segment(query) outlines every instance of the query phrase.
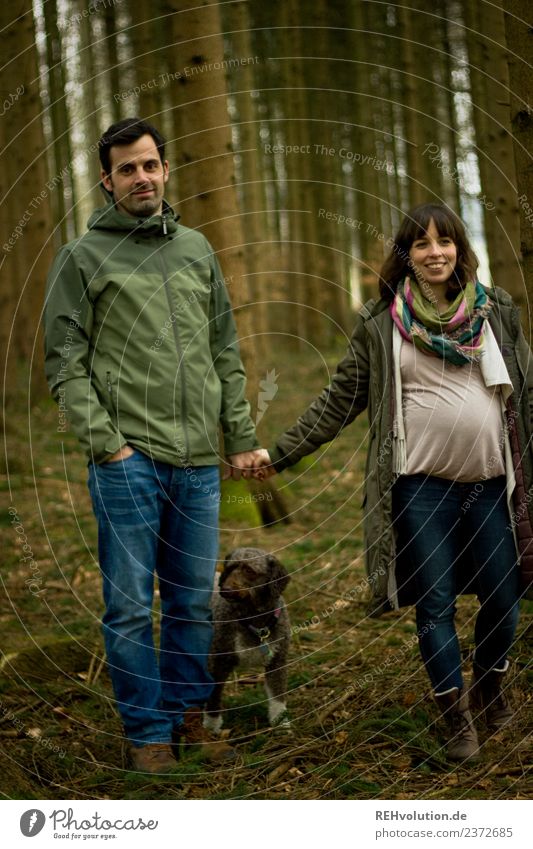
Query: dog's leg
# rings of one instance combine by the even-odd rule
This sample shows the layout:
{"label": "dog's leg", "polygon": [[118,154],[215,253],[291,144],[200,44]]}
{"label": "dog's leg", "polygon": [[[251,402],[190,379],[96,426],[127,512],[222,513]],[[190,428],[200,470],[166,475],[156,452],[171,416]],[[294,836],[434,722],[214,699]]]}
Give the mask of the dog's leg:
{"label": "dog's leg", "polygon": [[[287,677],[285,663],[286,654],[280,651],[272,660],[265,670],[265,690],[268,700],[268,713],[271,726],[284,731],[290,731],[291,724],[287,712],[287,708],[285,699],[287,683]],[[281,658],[281,663],[277,658]]]}
{"label": "dog's leg", "polygon": [[237,666],[238,660],[235,655],[213,655],[210,659],[210,671],[215,681],[213,690],[207,702],[204,715],[204,726],[214,733],[220,733],[223,725],[222,706],[222,697],[225,684],[232,670]]}

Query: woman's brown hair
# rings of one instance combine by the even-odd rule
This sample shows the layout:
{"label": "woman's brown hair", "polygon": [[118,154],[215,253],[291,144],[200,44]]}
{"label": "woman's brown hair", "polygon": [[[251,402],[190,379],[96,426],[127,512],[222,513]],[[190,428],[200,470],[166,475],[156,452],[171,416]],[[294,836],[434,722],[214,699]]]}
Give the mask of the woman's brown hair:
{"label": "woman's brown hair", "polygon": [[447,207],[440,204],[427,203],[416,207],[406,214],[395,237],[393,246],[380,271],[379,282],[381,297],[389,301],[393,300],[398,285],[412,270],[409,252],[414,241],[425,236],[432,219],[439,235],[449,237],[455,244],[457,251],[457,263],[448,285],[447,298],[452,300],[467,282],[476,279],[478,260],[469,242],[464,225],[458,216]]}

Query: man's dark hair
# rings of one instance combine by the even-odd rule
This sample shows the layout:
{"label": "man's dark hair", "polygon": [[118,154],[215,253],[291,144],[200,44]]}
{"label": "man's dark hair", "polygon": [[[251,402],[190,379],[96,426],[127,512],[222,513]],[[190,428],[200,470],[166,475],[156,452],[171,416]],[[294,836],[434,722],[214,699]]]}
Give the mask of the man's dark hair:
{"label": "man's dark hair", "polygon": [[154,126],[138,117],[130,117],[113,124],[103,133],[98,143],[99,147],[99,156],[102,167],[106,174],[111,173],[110,150],[112,146],[128,145],[145,135],[150,135],[153,139],[156,146],[162,163],[164,162],[165,140]]}

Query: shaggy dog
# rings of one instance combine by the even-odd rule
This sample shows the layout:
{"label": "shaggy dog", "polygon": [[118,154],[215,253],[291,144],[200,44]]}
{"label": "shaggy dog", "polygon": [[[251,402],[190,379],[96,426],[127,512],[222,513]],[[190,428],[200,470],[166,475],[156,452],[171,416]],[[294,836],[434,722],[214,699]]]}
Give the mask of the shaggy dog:
{"label": "shaggy dog", "polygon": [[230,673],[239,665],[258,664],[265,668],[264,686],[268,701],[269,724],[286,730],[290,728],[285,701],[287,674],[286,666],[290,641],[290,624],[287,610],[282,595],[290,579],[284,567],[274,556],[262,550],[253,548],[239,548],[227,555],[213,598],[214,635],[209,663],[209,669],[215,681],[214,689],[206,707],[205,725],[213,731],[219,732],[222,726],[222,696],[224,685]]}

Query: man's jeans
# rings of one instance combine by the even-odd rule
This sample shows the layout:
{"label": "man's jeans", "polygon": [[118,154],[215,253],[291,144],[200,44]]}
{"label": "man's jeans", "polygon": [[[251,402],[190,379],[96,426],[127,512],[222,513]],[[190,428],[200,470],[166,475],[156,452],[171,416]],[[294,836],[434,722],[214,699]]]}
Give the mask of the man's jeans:
{"label": "man's jeans", "polygon": [[401,476],[393,486],[393,509],[397,540],[397,550],[407,557],[417,594],[416,614],[420,651],[435,692],[442,693],[463,685],[460,648],[454,624],[458,564],[466,558],[472,564],[476,590],[481,605],[475,624],[475,661],[484,669],[503,669],[513,640],[518,619],[519,575],[516,550],[506,500],[506,484],[504,476],[472,483],[460,483],[423,475]]}
{"label": "man's jeans", "polygon": [[[210,602],[218,553],[218,522],[220,491],[218,466],[179,468],[153,460],[137,450],[133,455],[122,461],[89,466],[89,487],[98,524],[98,546],[105,605],[103,631],[111,679],[127,738],[138,744],[169,741],[173,727],[181,723],[183,713],[188,707],[205,704],[214,683],[206,668],[212,635]],[[159,660],[154,647],[152,612],[155,571],[159,579],[160,603],[160,643]]]}

